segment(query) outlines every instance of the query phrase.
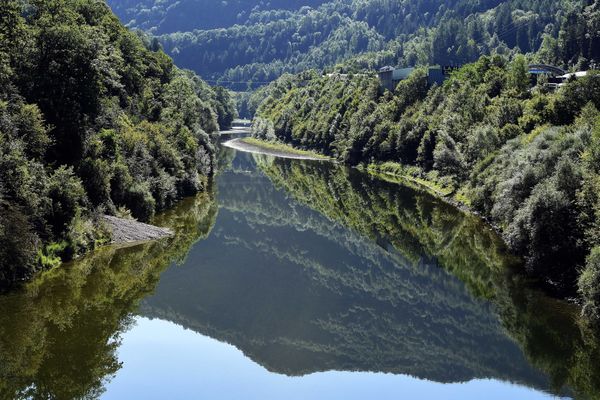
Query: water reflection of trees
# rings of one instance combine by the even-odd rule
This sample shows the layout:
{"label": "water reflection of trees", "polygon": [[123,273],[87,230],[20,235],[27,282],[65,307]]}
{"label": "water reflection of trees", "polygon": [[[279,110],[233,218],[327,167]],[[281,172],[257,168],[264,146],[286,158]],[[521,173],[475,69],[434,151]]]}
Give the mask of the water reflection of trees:
{"label": "water reflection of trees", "polygon": [[475,217],[459,212],[452,207],[428,195],[371,177],[358,171],[316,163],[302,163],[258,157],[261,168],[277,186],[284,189],[299,201],[337,221],[377,240],[384,238],[398,251],[410,258],[423,253],[436,259],[439,265],[463,281],[474,295],[490,299],[495,306],[505,329],[519,344],[531,363],[546,373],[550,378],[553,392],[558,393],[567,386],[581,399],[600,399],[600,332],[579,317],[579,310],[576,306],[550,298],[528,286],[523,276],[510,272],[510,268],[516,261],[504,252],[504,247],[495,234]]}
{"label": "water reflection of trees", "polygon": [[[239,263],[241,268],[229,270],[217,261],[212,270],[205,265],[162,280],[166,288],[143,305],[143,313],[169,319],[206,334],[235,344],[270,370],[297,375],[327,369],[365,370],[407,373],[441,381],[488,377],[517,381],[539,388],[548,384],[523,361],[511,340],[504,338],[503,328],[514,338],[531,363],[549,375],[555,393],[568,385],[582,398],[598,398],[600,354],[598,332],[581,322],[576,307],[554,300],[527,288],[523,278],[506,270],[515,261],[505,254],[501,241],[476,218],[464,214],[426,194],[372,178],[360,172],[326,164],[256,158],[266,178],[257,173],[247,158],[234,159],[224,152],[224,166],[236,164],[219,177],[223,223],[205,244],[221,255],[222,263]],[[104,385],[120,368],[116,354],[121,334],[127,330],[140,300],[154,291],[160,275],[174,261],[196,266],[206,254],[187,254],[195,241],[207,235],[215,220],[216,208],[211,199],[202,196],[158,217],[155,223],[177,229],[175,239],[123,249],[106,248],[69,266],[47,272],[21,290],[0,298],[0,398],[57,398],[98,397]],[[244,268],[248,254],[262,253],[268,262],[257,268]],[[289,236],[302,231],[302,245],[290,244]],[[446,270],[464,282],[470,294],[463,289],[463,284],[445,273]],[[320,241],[326,241],[328,251],[319,253]],[[502,327],[497,326],[495,313],[499,314]],[[492,302],[473,301],[470,295]]]}
{"label": "water reflection of trees", "polygon": [[[544,376],[529,366],[518,346],[506,336],[490,302],[472,296],[461,281],[437,265],[435,259],[426,253],[409,227],[389,226],[390,233],[403,233],[404,246],[394,245],[382,230],[373,228],[373,236],[326,217],[319,204],[329,199],[321,187],[313,186],[319,201],[308,200],[303,206],[294,192],[276,189],[270,179],[276,180],[273,173],[263,174],[241,153],[230,168],[219,177],[219,220],[209,238],[198,244],[183,267],[166,271],[155,294],[142,303],[143,315],[171,320],[203,334],[234,344],[254,360],[273,372],[295,375],[331,370],[366,371],[408,374],[441,382],[465,381],[476,378],[493,378],[524,383],[541,389],[548,386]],[[450,207],[447,213],[438,213],[443,220],[460,221],[461,217]],[[351,199],[369,207],[357,194],[348,193],[337,200]],[[336,208],[334,203],[330,210],[346,216],[347,207],[341,204]],[[417,195],[414,191],[405,190],[407,200]],[[281,175],[286,184],[294,184],[294,179]],[[345,175],[340,175],[340,184],[349,180]],[[415,207],[410,200],[405,207]],[[347,185],[343,191],[355,190]]]}
{"label": "water reflection of trees", "polygon": [[173,228],[176,233],[174,237],[160,242],[144,244],[127,248],[107,247],[75,262],[44,273],[21,289],[0,297],[0,398],[36,398],[51,399],[96,398],[103,392],[103,386],[120,368],[116,353],[122,333],[128,329],[132,321],[131,316],[141,299],[153,291],[162,272],[173,262],[181,262],[194,242],[207,235],[215,219],[216,209],[210,195],[202,195],[196,198],[185,200],[176,208],[156,218],[156,224]]}

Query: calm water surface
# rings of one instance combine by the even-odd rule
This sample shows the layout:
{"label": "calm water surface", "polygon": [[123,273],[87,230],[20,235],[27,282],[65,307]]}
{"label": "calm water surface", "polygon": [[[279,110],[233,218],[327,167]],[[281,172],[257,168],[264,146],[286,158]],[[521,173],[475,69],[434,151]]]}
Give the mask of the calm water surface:
{"label": "calm water surface", "polygon": [[511,269],[519,262],[506,254],[499,239],[476,219],[461,213],[423,193],[333,164],[276,159],[222,149],[219,158],[221,169],[212,192],[182,202],[177,208],[157,217],[154,223],[176,229],[176,237],[164,241],[126,248],[105,248],[73,264],[45,273],[22,290],[0,297],[0,398],[211,399],[499,399],[600,398],[600,355],[598,333],[578,318],[578,309],[540,294]]}

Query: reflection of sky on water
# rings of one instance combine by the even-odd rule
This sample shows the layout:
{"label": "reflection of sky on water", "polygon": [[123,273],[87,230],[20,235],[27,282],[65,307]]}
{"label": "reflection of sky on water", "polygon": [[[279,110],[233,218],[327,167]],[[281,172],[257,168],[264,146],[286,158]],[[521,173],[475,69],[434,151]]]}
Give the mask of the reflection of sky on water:
{"label": "reflection of sky on water", "polygon": [[524,387],[492,380],[478,380],[460,384],[442,384],[400,375],[353,372],[328,372],[293,378],[269,372],[248,358],[236,348],[165,321],[138,318],[135,326],[123,336],[123,342],[119,350],[119,358],[124,367],[108,386],[104,398],[109,399],[282,399],[290,400],[323,399],[428,399],[451,400],[479,399],[494,400],[517,399],[521,400],[554,398],[546,394]]}

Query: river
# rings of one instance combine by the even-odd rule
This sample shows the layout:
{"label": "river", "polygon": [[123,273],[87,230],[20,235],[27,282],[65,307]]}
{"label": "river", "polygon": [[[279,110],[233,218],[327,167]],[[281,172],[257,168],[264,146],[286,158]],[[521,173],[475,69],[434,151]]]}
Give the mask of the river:
{"label": "river", "polygon": [[176,208],[156,217],[153,223],[175,229],[174,238],[130,247],[106,247],[82,259],[42,274],[22,289],[0,297],[0,398],[205,399],[503,399],[600,398],[600,334],[580,319],[577,307],[548,297],[531,287],[525,278],[514,271],[520,262],[506,252],[498,237],[476,218],[465,214],[419,190],[374,178],[365,173],[328,162],[281,159],[220,147],[218,159],[220,169],[211,192],[181,202]]}

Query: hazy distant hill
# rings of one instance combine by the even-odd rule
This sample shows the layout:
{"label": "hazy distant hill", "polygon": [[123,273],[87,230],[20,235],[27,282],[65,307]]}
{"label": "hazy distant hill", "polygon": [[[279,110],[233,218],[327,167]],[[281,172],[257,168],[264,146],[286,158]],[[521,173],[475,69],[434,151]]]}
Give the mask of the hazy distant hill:
{"label": "hazy distant hill", "polygon": [[327,1],[325,0],[231,0],[227,1],[215,0],[106,0],[109,5],[125,24],[157,34],[162,34],[183,31],[191,31],[197,29],[208,29],[228,27],[235,24],[243,24],[248,21],[253,12],[277,9],[286,10],[294,10],[304,6],[317,6]]}
{"label": "hazy distant hill", "polygon": [[263,1],[242,1],[188,0],[163,2],[156,0],[106,0],[129,27],[137,27],[157,35],[167,51],[180,67],[192,69],[206,79],[217,80],[242,90],[251,82],[255,86],[275,79],[285,72],[297,72],[310,68],[329,67],[367,53],[365,57],[354,60],[359,67],[377,68],[386,64],[459,64],[473,61],[485,54],[537,51],[546,38],[558,38],[561,27],[572,11],[582,8],[583,0],[507,0],[463,0],[423,1],[407,0]]}

